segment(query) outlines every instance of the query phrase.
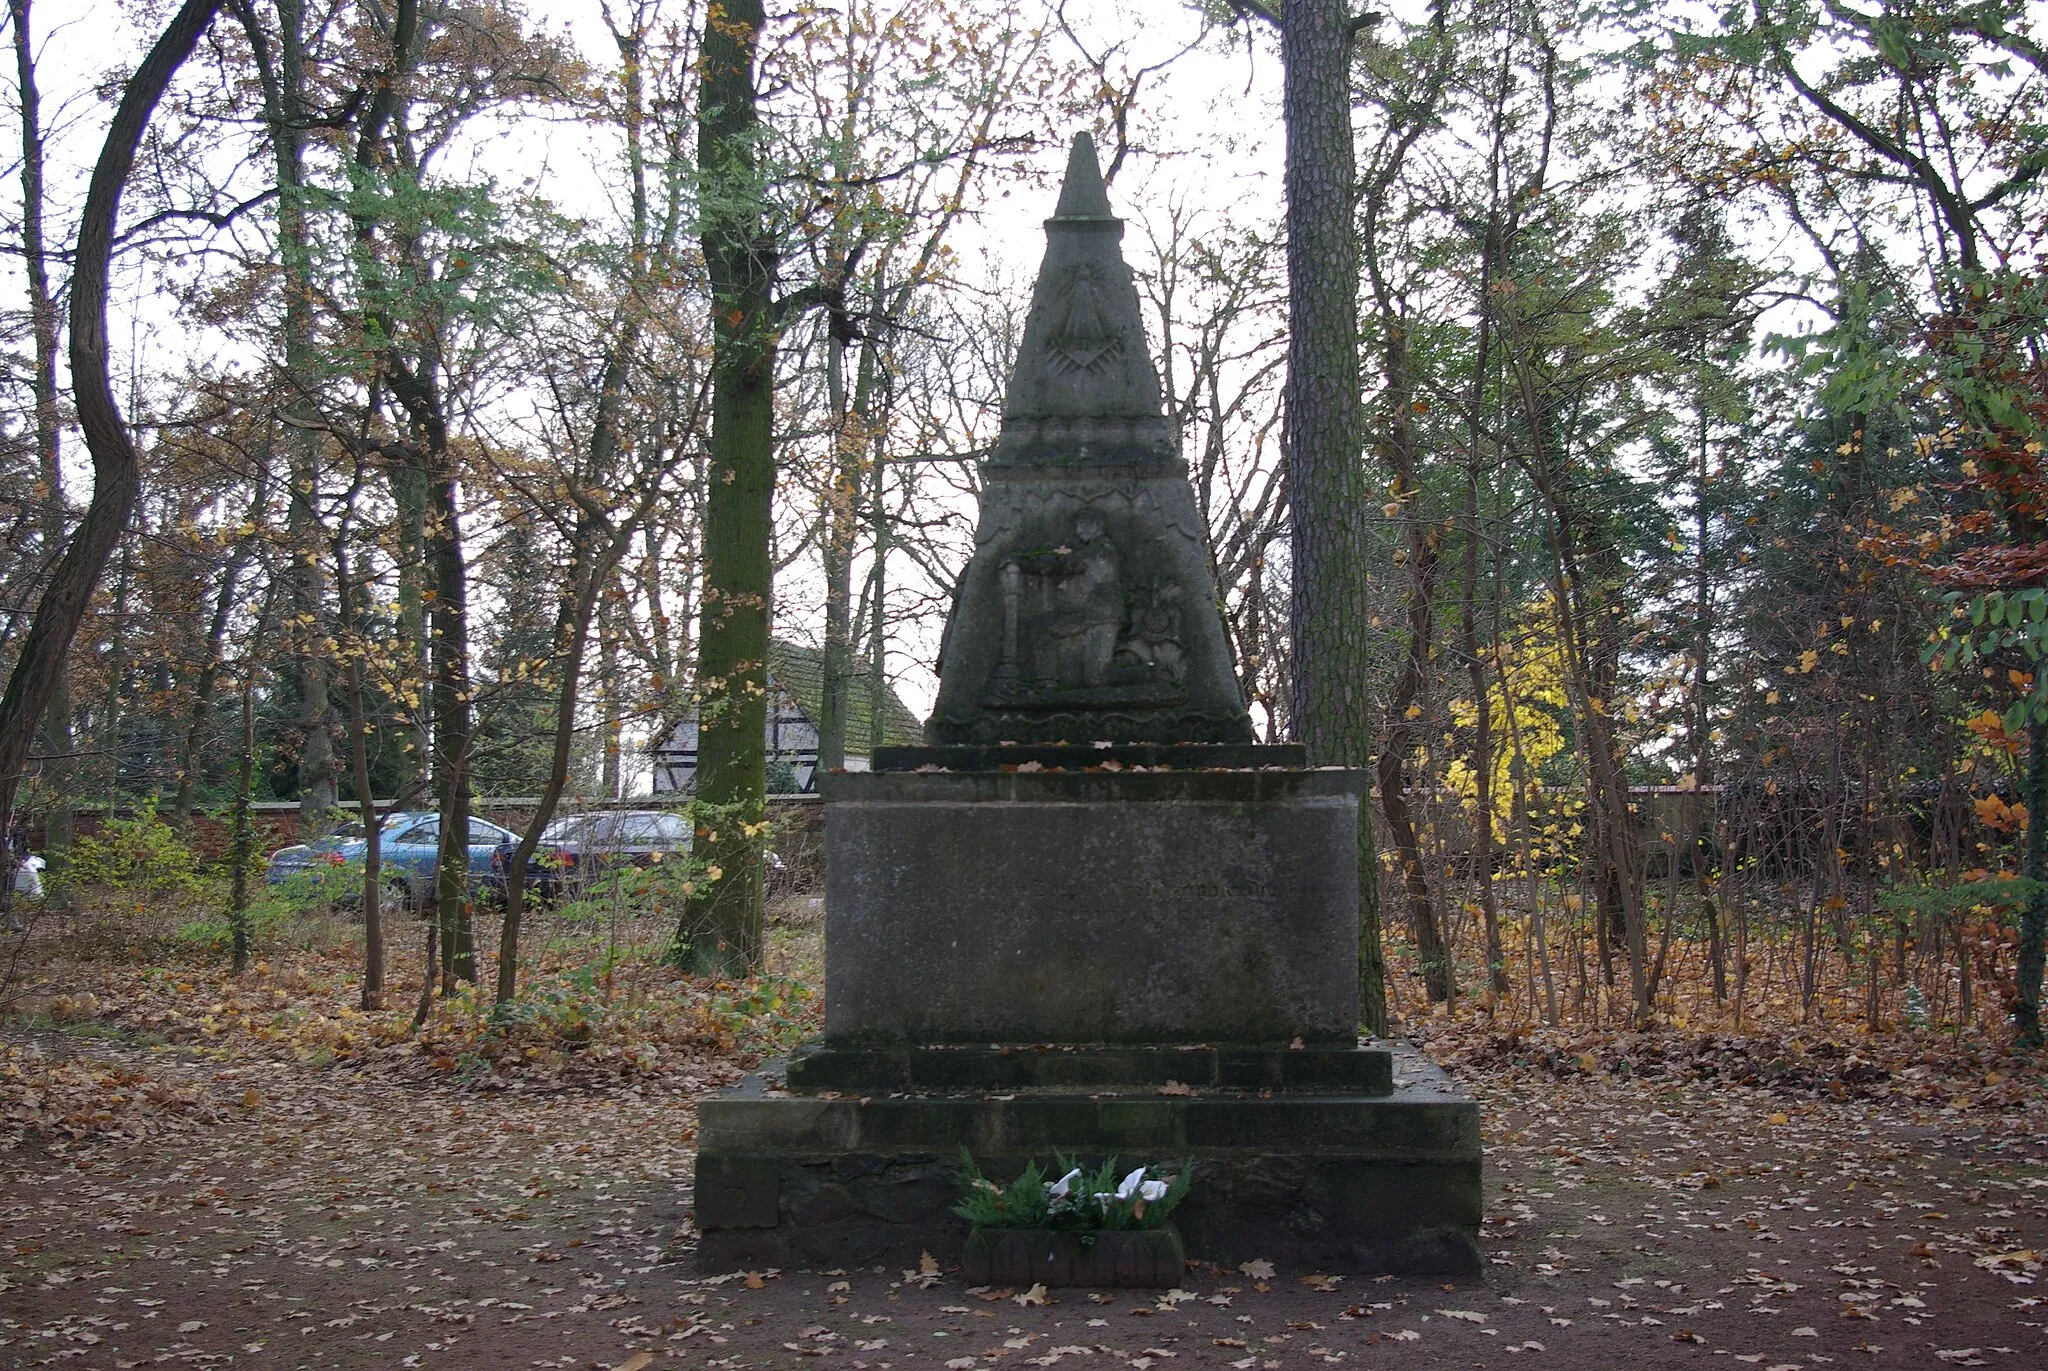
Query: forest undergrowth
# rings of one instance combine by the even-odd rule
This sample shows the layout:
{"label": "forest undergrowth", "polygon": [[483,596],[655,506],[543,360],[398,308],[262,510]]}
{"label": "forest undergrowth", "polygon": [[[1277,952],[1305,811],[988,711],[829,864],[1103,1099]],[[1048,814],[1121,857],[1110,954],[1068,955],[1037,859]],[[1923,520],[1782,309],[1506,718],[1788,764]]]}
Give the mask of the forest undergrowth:
{"label": "forest undergrowth", "polygon": [[[167,1055],[190,1061],[283,1063],[311,1082],[332,1072],[373,1082],[487,1092],[701,1091],[724,1084],[813,1031],[821,1015],[821,923],[814,903],[793,895],[775,927],[764,972],[737,983],[679,973],[660,956],[674,923],[664,912],[571,906],[537,918],[523,996],[502,1010],[471,985],[422,1001],[427,935],[418,918],[394,922],[383,1007],[363,1008],[361,924],[327,911],[303,912],[285,925],[271,925],[248,970],[237,977],[217,950],[190,936],[189,909],[139,913],[131,904],[44,915],[19,939],[1,1020],[11,1040],[0,1048],[0,1139],[144,1136],[203,1125],[220,1112],[201,1092],[151,1072],[148,1060]],[[494,918],[478,910],[479,942],[495,943]],[[102,1047],[126,1049],[118,1066],[103,1059]]]}
{"label": "forest undergrowth", "polygon": [[[288,1063],[310,1081],[330,1072],[374,1082],[481,1092],[703,1091],[724,1084],[815,1031],[823,1015],[822,905],[800,891],[779,899],[764,972],[744,981],[713,981],[675,971],[660,954],[671,926],[662,912],[581,905],[546,912],[535,922],[534,955],[519,1002],[500,1010],[467,985],[421,1004],[425,928],[416,918],[396,922],[383,1008],[362,1007],[360,925],[333,911],[309,911],[269,928],[248,971],[236,977],[216,949],[190,936],[189,908],[147,912],[126,901],[43,915],[13,947],[0,1063],[0,1115],[9,1140],[150,1134],[212,1122],[220,1107],[186,1085],[151,1074],[151,1057]],[[1753,1088],[1788,1099],[1900,1101],[1921,1117],[2028,1121],[2048,1098],[2048,1067],[2014,1048],[1997,989],[2001,943],[1988,936],[1971,1019],[1956,1020],[1958,968],[1896,938],[1882,950],[1902,954],[1872,996],[1870,960],[1855,946],[1819,950],[1809,994],[1802,994],[1798,915],[1748,920],[1725,995],[1715,997],[1707,946],[1689,937],[1665,941],[1654,1015],[1630,1016],[1625,958],[1611,950],[1607,979],[1589,926],[1553,921],[1539,950],[1530,927],[1510,919],[1501,986],[1431,1004],[1414,948],[1398,940],[1388,947],[1394,1029],[1449,1068],[1499,1081],[1641,1081],[1646,1091],[1690,1083]],[[1477,926],[1467,924],[1453,954],[1483,958]],[[479,911],[478,944],[492,946],[491,913]],[[132,1048],[112,1065],[96,1049]]]}

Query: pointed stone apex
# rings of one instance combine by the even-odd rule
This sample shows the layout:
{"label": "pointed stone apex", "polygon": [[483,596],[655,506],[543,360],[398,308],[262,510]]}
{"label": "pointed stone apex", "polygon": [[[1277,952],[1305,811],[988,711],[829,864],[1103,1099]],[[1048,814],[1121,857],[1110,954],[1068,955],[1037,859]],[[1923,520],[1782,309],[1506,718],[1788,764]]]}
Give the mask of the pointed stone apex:
{"label": "pointed stone apex", "polygon": [[1070,153],[1069,162],[1055,214],[1057,219],[1114,219],[1092,136],[1084,130],[1075,136]]}

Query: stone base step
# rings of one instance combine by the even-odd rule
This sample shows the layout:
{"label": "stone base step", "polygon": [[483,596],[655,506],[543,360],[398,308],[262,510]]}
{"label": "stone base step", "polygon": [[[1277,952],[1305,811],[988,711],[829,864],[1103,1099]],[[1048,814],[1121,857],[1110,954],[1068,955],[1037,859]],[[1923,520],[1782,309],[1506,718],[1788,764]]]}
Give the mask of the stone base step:
{"label": "stone base step", "polygon": [[1089,1166],[1113,1156],[1125,1166],[1195,1164],[1194,1187],[1173,1215],[1191,1257],[1232,1265],[1255,1257],[1330,1272],[1476,1272],[1480,1266],[1481,1156],[1478,1109],[1439,1073],[1403,1061],[1406,1083],[1387,1095],[1300,1094],[1132,1095],[958,1093],[845,1097],[791,1094],[779,1087],[780,1073],[766,1070],[702,1102],[694,1200],[698,1260],[720,1270],[742,1265],[825,1268],[883,1261],[910,1264],[925,1250],[951,1265],[961,1260],[969,1226],[954,1214],[961,1151],[969,1151],[984,1174],[1006,1182],[1032,1160],[1050,1168],[1058,1154]]}
{"label": "stone base step", "polygon": [[1391,1053],[1379,1048],[1308,1046],[1297,1048],[1223,1045],[965,1045],[881,1048],[843,1048],[815,1045],[798,1049],[786,1063],[784,1084],[794,1093],[854,1093],[995,1090],[1061,1090],[1145,1091],[1182,1085],[1188,1089],[1384,1095],[1394,1090]]}

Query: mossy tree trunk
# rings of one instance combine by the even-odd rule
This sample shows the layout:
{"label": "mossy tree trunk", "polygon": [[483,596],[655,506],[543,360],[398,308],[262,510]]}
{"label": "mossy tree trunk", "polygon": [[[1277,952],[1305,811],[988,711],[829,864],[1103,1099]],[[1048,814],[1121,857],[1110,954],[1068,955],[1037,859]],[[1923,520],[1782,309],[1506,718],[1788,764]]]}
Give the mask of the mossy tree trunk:
{"label": "mossy tree trunk", "polygon": [[697,852],[708,868],[688,898],[673,953],[678,963],[709,974],[742,976],[757,968],[762,954],[764,910],[762,847],[766,786],[767,655],[772,593],[773,389],[776,343],[773,295],[778,251],[766,219],[754,67],[763,10],[761,0],[729,0],[706,11],[698,116],[701,243],[710,281],[714,355],[697,680],[699,728]]}

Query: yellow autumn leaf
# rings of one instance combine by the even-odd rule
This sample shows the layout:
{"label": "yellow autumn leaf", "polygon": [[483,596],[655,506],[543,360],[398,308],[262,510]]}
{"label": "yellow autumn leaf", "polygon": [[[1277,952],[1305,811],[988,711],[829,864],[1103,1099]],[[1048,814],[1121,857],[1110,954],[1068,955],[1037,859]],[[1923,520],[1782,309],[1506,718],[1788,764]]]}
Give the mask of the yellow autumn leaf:
{"label": "yellow autumn leaf", "polygon": [[1810,673],[1817,667],[1819,653],[1815,650],[1809,649],[1802,653],[1799,662],[1799,669],[1801,673]]}

